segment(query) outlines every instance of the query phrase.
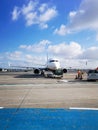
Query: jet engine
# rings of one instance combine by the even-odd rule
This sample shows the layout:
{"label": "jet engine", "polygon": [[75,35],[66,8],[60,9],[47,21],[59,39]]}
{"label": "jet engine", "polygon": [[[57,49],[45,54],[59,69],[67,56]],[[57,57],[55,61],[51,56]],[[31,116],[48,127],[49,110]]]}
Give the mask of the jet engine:
{"label": "jet engine", "polygon": [[64,68],[63,71],[63,73],[67,73],[67,69]]}
{"label": "jet engine", "polygon": [[34,71],[34,74],[40,74],[41,73],[40,69],[34,69],[33,73]]}

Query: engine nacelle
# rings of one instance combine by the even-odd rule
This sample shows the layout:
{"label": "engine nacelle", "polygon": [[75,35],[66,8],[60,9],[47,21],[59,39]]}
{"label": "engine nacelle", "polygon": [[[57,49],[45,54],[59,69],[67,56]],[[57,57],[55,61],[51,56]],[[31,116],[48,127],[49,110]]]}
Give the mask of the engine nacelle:
{"label": "engine nacelle", "polygon": [[40,74],[41,73],[40,69],[34,69],[34,74]]}
{"label": "engine nacelle", "polygon": [[67,69],[64,68],[63,71],[63,73],[67,73]]}

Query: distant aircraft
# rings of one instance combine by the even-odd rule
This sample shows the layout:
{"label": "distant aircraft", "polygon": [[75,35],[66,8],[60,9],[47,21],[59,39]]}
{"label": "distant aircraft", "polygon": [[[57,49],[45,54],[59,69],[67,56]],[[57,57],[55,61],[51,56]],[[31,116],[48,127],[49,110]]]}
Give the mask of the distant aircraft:
{"label": "distant aircraft", "polygon": [[19,66],[13,66],[9,65],[12,67],[26,68],[28,70],[31,68],[32,68],[34,74],[41,74],[45,76],[46,77],[63,77],[63,73],[67,73],[67,69],[66,68],[62,68],[60,64],[59,60],[55,59],[48,59],[46,65],[44,65],[44,67],[27,67],[23,66],[25,67]]}

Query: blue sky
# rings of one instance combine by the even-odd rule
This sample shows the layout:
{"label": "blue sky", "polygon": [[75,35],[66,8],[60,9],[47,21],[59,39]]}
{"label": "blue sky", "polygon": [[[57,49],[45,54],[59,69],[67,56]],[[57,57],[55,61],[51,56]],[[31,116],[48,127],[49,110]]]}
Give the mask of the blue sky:
{"label": "blue sky", "polygon": [[[98,14],[97,16],[98,8],[98,0],[62,0],[49,0],[51,1],[45,0],[19,0],[15,1],[11,0],[9,1],[5,0],[1,0],[0,15],[0,42],[1,46],[0,53],[0,61],[1,65],[6,64],[9,62],[13,64],[17,63],[23,65],[27,63],[28,62],[32,64],[35,63],[42,63],[46,61],[46,54],[48,51],[49,57],[55,57],[61,60],[62,64],[65,66],[72,66],[73,64],[78,66],[87,61],[89,67],[94,66],[92,67],[98,66],[97,59],[98,61]],[[95,64],[92,64],[94,60]]]}

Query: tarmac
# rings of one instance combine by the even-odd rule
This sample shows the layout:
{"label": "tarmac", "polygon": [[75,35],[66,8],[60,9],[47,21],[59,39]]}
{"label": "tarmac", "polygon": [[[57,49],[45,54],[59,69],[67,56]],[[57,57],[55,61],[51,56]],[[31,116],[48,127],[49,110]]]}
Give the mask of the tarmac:
{"label": "tarmac", "polygon": [[54,78],[45,78],[39,75],[33,75],[32,72],[2,72],[4,73],[0,73],[0,107],[9,108],[61,108],[78,107],[97,108],[98,108],[98,82],[90,82],[86,81],[86,75],[84,75],[84,79],[82,81],[74,79],[76,74],[77,73],[72,73],[64,74],[64,76],[62,79]]}
{"label": "tarmac", "polygon": [[83,80],[75,80],[76,73],[70,73],[64,74],[63,78],[62,79],[56,78],[45,78],[39,75],[35,75],[31,72],[0,72],[0,129],[3,130],[25,130],[23,129],[29,130],[33,129],[34,130],[74,130],[72,129],[79,130],[97,130],[98,126],[97,121],[98,123],[98,81],[96,82],[89,82],[85,79],[87,79],[87,75],[86,72],[83,76]]}

